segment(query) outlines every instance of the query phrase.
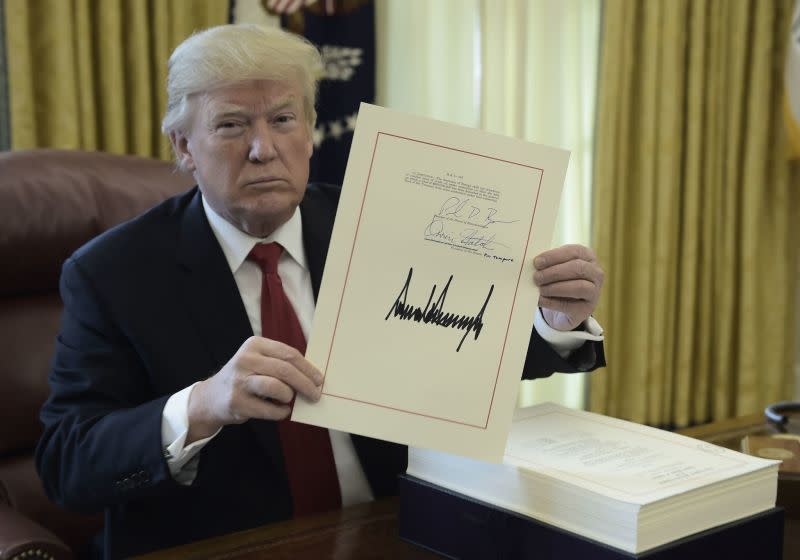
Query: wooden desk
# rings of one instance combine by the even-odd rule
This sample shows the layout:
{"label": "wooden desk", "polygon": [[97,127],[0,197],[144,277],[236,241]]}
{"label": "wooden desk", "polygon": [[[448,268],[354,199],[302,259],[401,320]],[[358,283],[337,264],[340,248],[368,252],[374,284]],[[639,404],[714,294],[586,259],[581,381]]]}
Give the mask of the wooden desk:
{"label": "wooden desk", "polygon": [[[731,419],[681,430],[676,433],[695,438],[738,451],[741,440],[746,435],[770,435],[779,433],[779,429],[773,424],[766,421],[763,413],[754,415]],[[800,415],[791,415],[790,420],[786,425],[784,431],[800,434]]]}
{"label": "wooden desk", "polygon": [[340,511],[271,525],[160,551],[139,557],[140,560],[312,560],[331,559],[335,560],[388,559],[415,560],[441,560],[440,556],[400,540],[397,534],[397,499],[390,499],[346,508]]}
{"label": "wooden desk", "polygon": [[[263,560],[306,560],[311,559],[360,560],[365,559],[433,560],[441,557],[423,549],[401,541],[397,535],[397,501],[392,499],[347,508],[337,512],[276,524],[206,540],[142,556],[139,560]],[[738,450],[741,438],[748,434],[758,435],[774,433],[776,428],[767,424],[761,414],[683,430],[682,434]],[[784,559],[789,560],[800,559],[800,518],[787,518],[784,533]],[[800,417],[789,427],[800,434]]]}
{"label": "wooden desk", "polygon": [[[781,431],[773,424],[766,422],[763,414],[757,414],[750,416],[738,418],[682,430],[678,433],[713,443],[721,446],[739,451],[742,438],[748,435],[771,435],[782,432],[800,434],[800,415],[791,415],[788,422]],[[787,509],[784,526],[784,560],[800,560],[800,481],[779,477],[777,505]]]}

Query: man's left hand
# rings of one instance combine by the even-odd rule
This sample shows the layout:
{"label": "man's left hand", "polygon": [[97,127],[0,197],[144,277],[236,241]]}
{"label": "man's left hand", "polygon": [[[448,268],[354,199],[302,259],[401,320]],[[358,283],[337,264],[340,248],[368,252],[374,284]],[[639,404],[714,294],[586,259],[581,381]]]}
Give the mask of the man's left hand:
{"label": "man's left hand", "polygon": [[580,245],[566,245],[542,253],[534,259],[535,272],[534,281],[540,291],[539,303],[545,320],[552,328],[562,331],[569,331],[583,323],[592,313],[598,302],[604,278],[604,272],[597,263],[596,255],[590,248]]}

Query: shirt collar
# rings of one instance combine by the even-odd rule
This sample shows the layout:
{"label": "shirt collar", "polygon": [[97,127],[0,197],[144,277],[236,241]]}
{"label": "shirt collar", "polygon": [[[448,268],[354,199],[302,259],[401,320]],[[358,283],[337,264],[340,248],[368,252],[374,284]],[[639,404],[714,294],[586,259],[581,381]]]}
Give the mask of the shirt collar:
{"label": "shirt collar", "polygon": [[289,220],[280,226],[266,238],[258,238],[241,231],[214,211],[208,204],[205,197],[201,197],[204,210],[211,228],[222,250],[232,272],[236,272],[242,264],[253,247],[258,243],[276,242],[283,246],[286,253],[296,261],[302,268],[308,269],[302,239],[302,217],[298,206]]}

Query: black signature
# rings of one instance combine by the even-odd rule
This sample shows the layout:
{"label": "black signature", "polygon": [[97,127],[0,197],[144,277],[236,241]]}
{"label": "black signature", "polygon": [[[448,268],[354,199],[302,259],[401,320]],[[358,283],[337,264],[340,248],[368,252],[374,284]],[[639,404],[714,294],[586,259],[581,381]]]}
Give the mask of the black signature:
{"label": "black signature", "polygon": [[426,228],[425,233],[426,238],[432,238],[442,240],[451,243],[455,242],[454,238],[446,231],[444,221],[438,217],[434,217]]}
{"label": "black signature", "polygon": [[465,331],[455,351],[460,351],[461,346],[469,333],[474,331],[474,340],[477,340],[484,325],[483,315],[493,292],[494,284],[491,285],[485,300],[478,313],[474,316],[459,315],[445,312],[444,308],[445,302],[450,285],[453,279],[452,274],[440,293],[436,302],[431,305],[437,286],[433,285],[427,302],[424,308],[407,304],[406,300],[414,269],[410,268],[405,282],[399,294],[385,317],[385,321],[392,317],[397,317],[401,320],[412,320],[416,322],[429,323],[443,327],[449,327]]}
{"label": "black signature", "polygon": [[469,225],[480,227],[487,227],[493,224],[502,223],[514,223],[519,220],[508,220],[494,219],[499,210],[493,207],[489,207],[485,211],[471,203],[471,199],[463,199],[456,197],[449,197],[442,204],[436,216],[439,217],[460,219]]}
{"label": "black signature", "polygon": [[492,233],[481,234],[477,228],[467,228],[457,233],[448,232],[445,221],[439,216],[434,216],[430,223],[428,224],[424,233],[426,239],[431,239],[474,249],[481,248],[488,251],[493,251],[498,246],[508,248],[508,245],[496,239],[496,234]]}
{"label": "black signature", "polygon": [[485,222],[482,227],[485,227],[495,223],[514,223],[519,220],[506,220],[494,219],[493,216],[499,211],[493,207],[489,207],[486,212],[487,215],[485,216],[484,221]]}
{"label": "black signature", "polygon": [[471,199],[461,199],[457,197],[450,197],[444,201],[439,210],[438,215],[444,217],[453,217],[467,219],[473,218],[479,215],[481,211],[478,207],[471,205],[467,206]]}
{"label": "black signature", "polygon": [[493,250],[496,244],[507,248],[509,246],[495,240],[495,234],[486,235],[478,234],[477,229],[465,229],[460,234],[461,238],[460,243],[465,246],[472,247],[480,247],[486,250]]}

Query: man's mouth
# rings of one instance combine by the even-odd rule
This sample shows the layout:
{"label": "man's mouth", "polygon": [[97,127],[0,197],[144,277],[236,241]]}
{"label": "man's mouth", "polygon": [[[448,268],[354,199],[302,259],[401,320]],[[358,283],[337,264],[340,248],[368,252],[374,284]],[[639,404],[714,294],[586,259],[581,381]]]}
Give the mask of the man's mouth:
{"label": "man's mouth", "polygon": [[244,186],[273,186],[277,183],[281,183],[285,182],[283,178],[275,176],[265,176],[261,177],[255,178],[246,182]]}

